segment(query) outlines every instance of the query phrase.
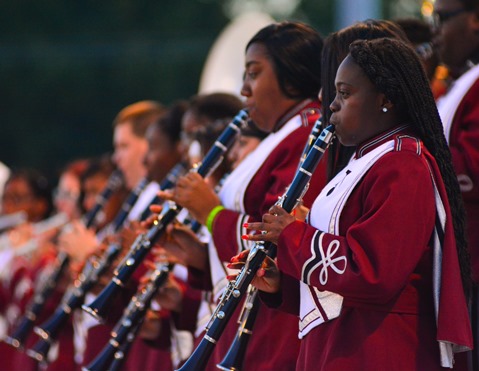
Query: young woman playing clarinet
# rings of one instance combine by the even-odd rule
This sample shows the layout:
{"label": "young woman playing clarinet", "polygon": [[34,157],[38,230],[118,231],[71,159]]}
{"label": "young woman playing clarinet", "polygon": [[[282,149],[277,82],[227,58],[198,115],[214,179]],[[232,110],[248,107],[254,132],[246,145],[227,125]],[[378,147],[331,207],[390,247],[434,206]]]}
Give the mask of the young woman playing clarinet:
{"label": "young woman playing clarinet", "polygon": [[[260,269],[253,283],[262,291],[262,298],[268,305],[298,315],[301,347],[296,370],[439,370],[453,367],[453,354],[472,347],[471,331],[464,292],[468,290],[469,272],[464,230],[464,212],[460,199],[460,194],[440,120],[428,82],[420,62],[413,49],[400,41],[384,38],[370,41],[357,41],[351,44],[349,54],[339,67],[335,80],[336,96],[330,107],[332,113],[330,121],[342,146],[357,146],[353,158],[324,188],[313,204],[307,222],[300,222],[279,207],[272,207],[260,223],[248,223],[247,229],[264,231],[260,236],[251,234],[246,237],[248,241],[265,240],[276,243],[278,247],[277,264],[270,259],[264,269]],[[241,267],[246,252],[233,259],[232,267]]]}
{"label": "young woman playing clarinet", "polygon": [[[226,180],[218,196],[213,191],[197,174],[191,173],[180,179],[174,192],[161,195],[171,199],[189,210],[192,216],[210,230],[212,238],[204,258],[204,269],[190,269],[190,281],[211,291],[213,308],[227,282],[225,262],[250,245],[240,238],[246,231],[242,225],[246,222],[261,220],[261,216],[274,204],[293,178],[302,152],[314,123],[319,115],[319,103],[317,98],[320,87],[322,38],[315,30],[304,24],[292,22],[284,22],[269,25],[258,32],[249,42],[246,48],[244,81],[241,93],[246,99],[246,105],[251,119],[258,128],[270,134],[234,169]],[[243,364],[243,369],[294,370],[300,344],[295,334],[297,325],[295,318],[279,311],[262,306],[259,310],[257,322]],[[214,370],[227,351],[237,330],[237,315],[230,321],[223,335],[217,344],[206,369]],[[311,187],[305,202],[308,207],[325,182],[320,176]],[[324,168],[319,172],[325,174]]]}

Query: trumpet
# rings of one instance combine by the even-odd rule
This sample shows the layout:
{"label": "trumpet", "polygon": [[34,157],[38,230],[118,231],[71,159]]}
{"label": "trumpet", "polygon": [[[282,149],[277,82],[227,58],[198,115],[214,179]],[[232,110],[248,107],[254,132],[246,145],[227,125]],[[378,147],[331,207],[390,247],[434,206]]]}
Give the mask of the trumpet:
{"label": "trumpet", "polygon": [[[132,245],[129,252],[117,267],[114,273],[114,277],[93,302],[88,305],[83,305],[82,308],[98,320],[103,321],[108,309],[112,297],[116,295],[119,291],[129,280],[138,266],[140,265],[157,239],[164,234],[167,226],[175,220],[182,208],[173,202],[169,202],[154,222],[149,231],[138,236]],[[240,127],[244,125],[248,116],[246,110],[241,110],[229,124],[215,142],[206,155],[201,163],[197,164],[192,171],[195,171],[202,176],[206,177],[213,172],[222,160],[225,153],[232,145],[240,131]]]}
{"label": "trumpet", "polygon": [[[254,244],[249,253],[247,260],[235,280],[230,282],[221,296],[219,303],[212,315],[206,327],[206,333],[195,350],[189,358],[179,370],[181,371],[190,370],[203,370],[205,367],[213,351],[216,344],[223,332],[228,322],[241,300],[253,278],[267,256],[271,257],[275,255],[276,249],[275,245],[269,242],[260,241]],[[283,207],[287,212],[291,212],[298,204],[307,190],[312,175],[323,155],[330,143],[334,135],[334,127],[330,125],[323,130],[310,149],[306,158],[297,171],[292,182],[283,196],[278,200],[277,205]]]}
{"label": "trumpet", "polygon": [[[36,320],[43,310],[45,303],[52,293],[58,281],[67,267],[69,262],[68,254],[61,252],[56,256],[56,263],[55,267],[45,281],[41,288],[35,292],[32,300],[28,303],[26,311],[23,317],[21,318],[12,334],[4,339],[6,343],[16,348],[22,348],[27,337],[33,328]],[[110,176],[106,186],[97,199],[94,207],[82,217],[83,224],[87,227],[93,226],[96,220],[97,215],[104,206],[115,190],[119,188],[122,183],[122,174],[115,170]],[[67,222],[65,214],[58,214],[48,220],[34,226],[37,233],[41,233],[52,228],[57,228]]]}

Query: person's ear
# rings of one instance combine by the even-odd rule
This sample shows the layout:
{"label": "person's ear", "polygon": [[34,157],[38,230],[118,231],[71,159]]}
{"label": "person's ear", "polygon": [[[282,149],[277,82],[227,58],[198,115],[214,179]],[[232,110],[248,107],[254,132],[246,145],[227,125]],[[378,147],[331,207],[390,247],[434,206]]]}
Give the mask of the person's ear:
{"label": "person's ear", "polygon": [[394,106],[392,102],[383,94],[381,94],[380,101],[380,106],[381,111],[385,113],[391,110],[393,107]]}
{"label": "person's ear", "polygon": [[47,201],[43,199],[39,198],[36,198],[31,204],[31,209],[36,216],[37,217],[41,217],[45,215],[47,213],[49,206]]}
{"label": "person's ear", "polygon": [[468,19],[470,28],[474,33],[474,34],[479,35],[479,9],[475,11],[474,11]]}

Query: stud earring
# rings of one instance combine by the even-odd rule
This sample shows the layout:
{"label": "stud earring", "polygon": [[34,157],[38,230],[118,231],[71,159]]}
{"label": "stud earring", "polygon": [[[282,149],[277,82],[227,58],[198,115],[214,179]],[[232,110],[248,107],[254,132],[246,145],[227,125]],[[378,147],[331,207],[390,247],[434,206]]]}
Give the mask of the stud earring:
{"label": "stud earring", "polygon": [[385,112],[389,112],[388,111],[387,107],[382,107],[382,112],[387,113]]}

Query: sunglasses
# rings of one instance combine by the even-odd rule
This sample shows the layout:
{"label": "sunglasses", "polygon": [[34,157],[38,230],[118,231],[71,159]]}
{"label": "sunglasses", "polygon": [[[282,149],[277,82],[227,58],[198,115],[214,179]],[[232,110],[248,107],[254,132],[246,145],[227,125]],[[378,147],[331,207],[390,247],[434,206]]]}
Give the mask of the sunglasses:
{"label": "sunglasses", "polygon": [[465,12],[466,12],[470,11],[466,9],[461,8],[463,9],[458,9],[450,11],[434,11],[433,16],[432,15],[433,19],[434,26],[438,27],[439,26],[443,24],[449,20]]}

